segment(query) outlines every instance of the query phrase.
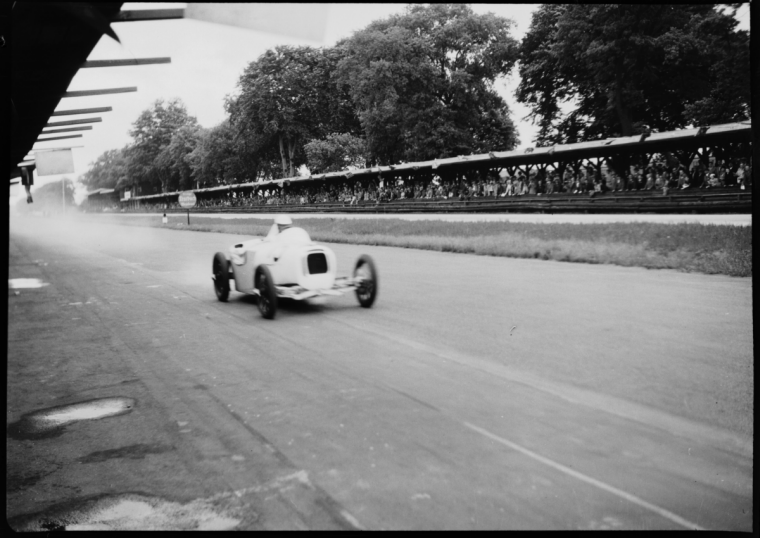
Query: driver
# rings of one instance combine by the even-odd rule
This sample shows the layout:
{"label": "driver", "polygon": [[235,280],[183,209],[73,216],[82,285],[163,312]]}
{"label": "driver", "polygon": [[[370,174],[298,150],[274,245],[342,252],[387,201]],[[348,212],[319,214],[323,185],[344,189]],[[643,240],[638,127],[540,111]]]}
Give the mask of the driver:
{"label": "driver", "polygon": [[293,226],[292,219],[286,215],[280,215],[275,218],[272,226],[264,241],[270,246],[265,248],[266,257],[270,257],[275,262],[281,257],[287,247],[291,246],[307,244],[311,241],[307,232],[302,228]]}
{"label": "driver", "polygon": [[270,241],[274,240],[280,233],[287,229],[291,228],[293,224],[292,220],[289,216],[285,215],[278,215],[274,220],[274,222],[267,235],[264,240]]}

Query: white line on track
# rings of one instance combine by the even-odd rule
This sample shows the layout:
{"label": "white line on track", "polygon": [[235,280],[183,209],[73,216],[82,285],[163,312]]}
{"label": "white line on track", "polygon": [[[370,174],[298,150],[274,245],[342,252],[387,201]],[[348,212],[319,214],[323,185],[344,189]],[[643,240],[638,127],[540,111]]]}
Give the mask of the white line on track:
{"label": "white line on track", "polygon": [[480,434],[517,451],[533,459],[575,478],[583,481],[656,513],[686,528],[693,530],[705,530],[704,528],[677,515],[667,510],[652,504],[634,495],[621,490],[563,465],[494,434],[488,431],[467,422],[462,422],[465,426]]}
{"label": "white line on track", "polygon": [[640,404],[600,393],[549,380],[528,372],[517,370],[450,349],[443,349],[395,334],[391,334],[381,329],[358,324],[343,318],[331,317],[335,320],[364,332],[411,348],[423,353],[430,354],[465,366],[472,367],[507,380],[527,386],[563,399],[569,402],[667,431],[671,435],[682,436],[703,443],[707,443],[751,459],[754,453],[754,444],[752,439],[727,430],[694,421]]}

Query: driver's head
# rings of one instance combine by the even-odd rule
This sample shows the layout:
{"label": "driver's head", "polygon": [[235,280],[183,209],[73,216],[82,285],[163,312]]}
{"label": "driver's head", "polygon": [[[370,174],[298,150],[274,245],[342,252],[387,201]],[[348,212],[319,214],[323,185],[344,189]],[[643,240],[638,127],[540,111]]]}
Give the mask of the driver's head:
{"label": "driver's head", "polygon": [[280,215],[275,218],[274,222],[278,227],[279,233],[286,229],[292,226],[292,220],[289,216],[285,215]]}

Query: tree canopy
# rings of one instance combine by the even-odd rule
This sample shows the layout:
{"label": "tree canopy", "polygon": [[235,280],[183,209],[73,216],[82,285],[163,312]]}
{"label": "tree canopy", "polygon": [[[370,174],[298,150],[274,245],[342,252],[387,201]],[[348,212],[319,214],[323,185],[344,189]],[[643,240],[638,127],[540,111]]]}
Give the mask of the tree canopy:
{"label": "tree canopy", "polygon": [[179,147],[187,144],[178,141],[172,149],[167,149],[171,145],[173,136],[177,133],[186,141],[188,130],[180,131],[185,126],[195,129],[198,120],[188,114],[185,106],[180,99],[174,98],[167,102],[158,99],[150,109],[143,111],[134,123],[130,134],[135,141],[127,148],[127,171],[132,181],[142,186],[142,195],[154,192],[166,192],[177,190],[182,174],[182,163],[176,160],[179,155]]}
{"label": "tree canopy", "polygon": [[227,108],[238,139],[242,137],[252,149],[265,153],[275,148],[279,151],[282,178],[293,176],[297,168],[306,162],[303,146],[309,139],[325,137],[332,130],[347,131],[356,130],[358,125],[345,90],[336,86],[332,80],[332,74],[340,55],[335,50],[325,50],[304,46],[279,46],[268,51],[247,66],[238,83],[240,94],[227,100]]}
{"label": "tree canopy", "polygon": [[127,148],[108,150],[101,155],[92,163],[90,163],[91,168],[80,178],[81,183],[90,191],[103,188],[108,189],[122,188],[128,185],[127,178],[127,164],[125,152]]}
{"label": "tree canopy", "polygon": [[[652,130],[659,131],[683,128],[690,124],[713,124],[748,119],[750,97],[749,35],[736,29],[737,22],[733,16],[707,4],[544,4],[533,15],[531,26],[520,47],[520,82],[516,98],[531,107],[531,115],[540,127],[539,144],[564,143],[614,136],[626,136]],[[561,103],[572,103],[571,112],[562,113]]]}
{"label": "tree canopy", "polygon": [[348,86],[367,141],[371,161],[386,164],[403,160],[418,160],[499,149],[512,149],[517,143],[516,132],[507,105],[493,89],[494,81],[511,70],[518,57],[518,42],[509,34],[513,21],[490,14],[480,15],[474,13],[469,6],[456,4],[413,5],[402,14],[377,21],[337,45],[345,54],[338,67],[338,80]]}
{"label": "tree canopy", "polygon": [[366,144],[362,138],[345,133],[332,133],[323,140],[311,140],[304,148],[307,156],[308,166],[312,173],[325,173],[345,170],[352,166],[359,168],[365,167]]}

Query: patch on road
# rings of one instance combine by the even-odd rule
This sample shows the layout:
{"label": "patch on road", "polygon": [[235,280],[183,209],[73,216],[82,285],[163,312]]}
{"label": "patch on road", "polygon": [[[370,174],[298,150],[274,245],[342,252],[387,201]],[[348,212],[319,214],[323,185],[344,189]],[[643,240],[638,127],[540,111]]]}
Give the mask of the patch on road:
{"label": "patch on road", "polygon": [[20,492],[33,486],[39,481],[53,473],[57,468],[55,468],[42,470],[31,474],[25,474],[22,470],[21,472],[12,470],[8,468],[6,476],[6,494]]}
{"label": "patch on road", "polygon": [[[220,506],[220,498],[198,499],[184,504],[142,494],[129,493],[121,495],[101,497],[77,502],[35,514],[7,519],[8,523],[13,530],[20,532],[31,532],[85,530],[229,530],[240,524],[243,519],[242,507],[231,509]],[[247,520],[251,514],[246,514]]]}
{"label": "patch on road", "polygon": [[142,459],[151,454],[160,454],[174,450],[176,448],[170,445],[154,444],[136,444],[127,446],[103,451],[93,452],[77,460],[82,464],[93,463],[97,463],[113,459]]}
{"label": "patch on road", "polygon": [[9,279],[8,281],[10,289],[28,289],[39,288],[50,285],[49,283],[43,282],[39,279],[33,278],[17,278],[15,279]]}
{"label": "patch on road", "polygon": [[7,426],[7,436],[16,439],[37,439],[59,435],[65,426],[78,421],[99,419],[123,414],[131,412],[135,405],[135,400],[131,398],[118,397],[114,398],[104,398],[45,409],[23,415],[21,419]]}

